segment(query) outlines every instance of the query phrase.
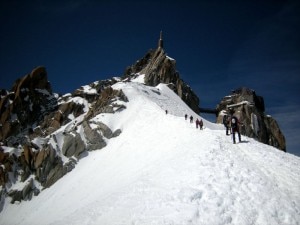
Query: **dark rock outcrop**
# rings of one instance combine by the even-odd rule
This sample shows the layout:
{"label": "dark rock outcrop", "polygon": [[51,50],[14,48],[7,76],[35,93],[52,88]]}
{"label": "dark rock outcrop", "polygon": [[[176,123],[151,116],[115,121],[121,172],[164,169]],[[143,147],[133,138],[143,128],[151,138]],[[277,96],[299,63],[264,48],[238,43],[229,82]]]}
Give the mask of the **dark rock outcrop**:
{"label": "dark rock outcrop", "polygon": [[129,80],[137,74],[145,74],[145,78],[144,80],[145,84],[151,86],[155,86],[160,83],[164,83],[169,84],[169,86],[194,112],[199,113],[199,99],[189,86],[181,79],[179,74],[176,68],[176,61],[168,56],[167,55],[162,47],[159,47],[155,50],[150,50],[143,58],[139,60],[133,65],[127,68],[122,78]]}
{"label": "dark rock outcrop", "polygon": [[94,102],[90,108],[89,112],[88,112],[84,118],[89,119],[98,114],[103,113],[113,113],[116,111],[120,111],[126,108],[123,104],[119,104],[115,102],[118,100],[125,102],[129,102],[122,90],[114,90],[113,88],[109,87],[102,91],[99,97],[96,102]]}
{"label": "dark rock outcrop", "polygon": [[20,79],[17,80],[13,86],[11,92],[3,91],[2,90],[0,104],[0,142],[6,142],[6,144],[10,146],[19,144],[23,144],[23,139],[17,137],[21,137],[31,132],[32,126],[42,121],[45,115],[57,109],[57,100],[52,91],[51,86],[47,79],[47,74],[44,67],[38,67],[29,74]]}
{"label": "dark rock outcrop", "polygon": [[88,122],[86,121],[82,124],[84,131],[85,137],[87,141],[87,148],[90,152],[91,151],[98,149],[101,149],[107,145],[105,141],[99,132],[99,130],[97,129],[92,129]]}
{"label": "dark rock outcrop", "polygon": [[76,132],[71,132],[73,133],[69,133],[65,134],[64,138],[64,142],[63,146],[61,150],[63,154],[67,157],[71,157],[73,156],[78,157],[85,149],[85,145],[82,139],[78,133]]}
{"label": "dark rock outcrop", "polygon": [[117,78],[114,78],[110,79],[98,81],[97,81],[88,85],[80,87],[80,88],[75,90],[72,94],[73,97],[79,96],[85,99],[90,103],[92,103],[97,100],[97,99],[102,91],[116,83],[118,80]]}
{"label": "dark rock outcrop", "polygon": [[217,110],[219,113],[217,119],[217,123],[222,123],[224,113],[228,114],[232,113],[238,117],[243,126],[241,126],[241,132],[242,134],[256,139],[261,142],[275,147],[281,150],[286,151],[285,138],[280,129],[275,119],[270,116],[265,114],[265,108],[264,101],[263,97],[256,95],[255,91],[244,87],[234,90],[231,95],[224,97],[221,101],[217,106]]}
{"label": "dark rock outcrop", "polygon": [[[1,90],[0,112],[1,110],[0,143],[0,189],[0,207],[6,196],[10,196],[12,203],[25,200],[30,200],[32,196],[37,195],[43,188],[47,188],[54,184],[55,182],[73,169],[79,159],[90,151],[102,149],[107,145],[107,140],[118,136],[122,132],[119,128],[113,132],[105,123],[89,120],[101,113],[114,113],[122,110],[126,108],[122,102],[129,102],[122,90],[115,90],[110,86],[117,82],[120,78],[112,78],[111,80],[97,81],[89,85],[84,86],[74,91],[74,93],[61,96],[52,93],[51,86],[47,80],[47,76],[45,68],[39,67],[30,74],[16,81],[11,91]],[[14,184],[19,179],[23,184],[23,188],[14,188]],[[5,152],[4,148],[10,145],[9,152]],[[59,130],[62,126],[66,126],[63,130]],[[76,118],[81,118],[78,122]],[[38,144],[34,143],[36,139]]]}

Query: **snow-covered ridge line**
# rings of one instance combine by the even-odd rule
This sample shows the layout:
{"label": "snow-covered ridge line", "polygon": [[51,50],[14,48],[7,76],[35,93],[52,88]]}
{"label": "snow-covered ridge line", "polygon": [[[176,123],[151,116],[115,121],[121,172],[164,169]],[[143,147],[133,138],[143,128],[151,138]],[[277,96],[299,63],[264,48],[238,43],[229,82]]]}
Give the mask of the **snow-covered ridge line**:
{"label": "snow-covered ridge line", "polygon": [[[115,90],[122,90],[129,101],[121,102],[117,99],[118,104],[124,104],[124,108],[114,113],[100,113],[84,122],[84,116],[75,118],[53,134],[57,141],[51,142],[53,146],[64,147],[63,135],[80,135],[85,142],[88,137],[83,134],[84,124],[91,127],[91,132],[99,127],[100,123],[104,124],[113,131],[119,129],[123,132],[118,137],[109,139],[103,138],[108,144],[100,151],[93,151],[83,155],[73,170],[49,188],[44,190],[30,201],[26,201],[16,204],[4,204],[0,218],[0,224],[43,224],[47,225],[78,224],[125,224],[145,224],[174,225],[191,224],[204,225],[208,224],[251,225],[298,225],[300,220],[300,166],[300,158],[260,143],[250,138],[242,137],[243,142],[233,146],[231,136],[226,136],[222,126],[205,122],[206,129],[202,130],[196,129],[195,124],[184,119],[184,114],[193,115],[196,120],[198,116],[164,83],[152,88],[143,84],[141,79],[137,77],[136,81],[116,83],[111,87]],[[42,145],[44,140],[36,140],[36,144]]]}

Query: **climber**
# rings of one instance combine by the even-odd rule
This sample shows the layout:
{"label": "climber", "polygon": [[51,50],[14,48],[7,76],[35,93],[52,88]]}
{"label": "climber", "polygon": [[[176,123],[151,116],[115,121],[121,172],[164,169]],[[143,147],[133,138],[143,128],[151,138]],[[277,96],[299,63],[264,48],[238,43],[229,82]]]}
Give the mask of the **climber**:
{"label": "climber", "polygon": [[231,135],[229,134],[230,128],[230,116],[229,118],[227,114],[226,113],[223,117],[223,125],[225,126],[226,130],[226,135]]}
{"label": "climber", "polygon": [[235,138],[235,133],[237,132],[238,134],[239,142],[241,142],[241,135],[239,129],[239,125],[240,123],[237,117],[233,115],[231,117],[230,123],[231,121],[231,126],[233,138],[233,142],[234,144],[236,143]]}
{"label": "climber", "polygon": [[199,125],[200,127],[200,122],[198,118],[196,120],[196,128],[197,130]]}
{"label": "climber", "polygon": [[186,113],[185,116],[185,120],[187,120],[188,115]]}
{"label": "climber", "polygon": [[193,116],[191,114],[190,119],[190,123],[193,123]]}
{"label": "climber", "polygon": [[199,122],[200,128],[200,130],[203,130],[203,123],[202,118]]}

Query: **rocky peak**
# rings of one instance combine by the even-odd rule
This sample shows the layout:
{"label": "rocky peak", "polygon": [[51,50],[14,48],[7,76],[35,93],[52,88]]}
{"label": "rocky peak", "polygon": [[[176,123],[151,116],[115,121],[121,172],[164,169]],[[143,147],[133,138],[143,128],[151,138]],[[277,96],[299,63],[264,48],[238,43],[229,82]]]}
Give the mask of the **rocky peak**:
{"label": "rocky peak", "polygon": [[190,87],[180,78],[180,74],[176,69],[176,61],[167,55],[163,47],[162,33],[159,40],[157,49],[153,50],[149,50],[143,58],[139,60],[133,65],[127,68],[124,74],[123,78],[129,78],[138,74],[145,74],[145,78],[144,80],[145,84],[151,86],[155,86],[160,83],[164,83],[168,84],[172,88],[174,92],[178,94],[181,99],[192,109],[197,113],[199,113],[199,99]]}
{"label": "rocky peak", "polygon": [[263,97],[257,95],[254,90],[244,87],[232,91],[230,95],[224,97],[221,101],[217,106],[217,110],[219,113],[217,119],[217,123],[222,123],[225,114],[233,114],[237,116],[242,124],[241,129],[242,134],[256,139],[261,142],[275,147],[281,150],[286,151],[285,138],[280,129],[275,119],[270,116],[265,114],[265,110],[264,101]]}
{"label": "rocky peak", "polygon": [[52,91],[51,86],[47,78],[47,73],[45,67],[40,66],[36,68],[31,72],[31,73],[15,81],[15,82],[12,88],[12,92],[16,93],[16,95],[23,89],[30,89],[28,90],[33,91],[36,89],[42,89],[47,90],[51,95],[52,93]]}
{"label": "rocky peak", "polygon": [[57,107],[57,101],[52,92],[51,86],[47,78],[47,73],[45,67],[37,67],[29,74],[20,79],[16,80],[10,92],[3,90],[1,91],[0,110],[1,113],[0,118],[0,142],[6,141],[8,145],[13,145],[21,143],[23,138],[17,138],[18,136],[23,137],[31,130],[33,126],[43,119],[44,116]]}

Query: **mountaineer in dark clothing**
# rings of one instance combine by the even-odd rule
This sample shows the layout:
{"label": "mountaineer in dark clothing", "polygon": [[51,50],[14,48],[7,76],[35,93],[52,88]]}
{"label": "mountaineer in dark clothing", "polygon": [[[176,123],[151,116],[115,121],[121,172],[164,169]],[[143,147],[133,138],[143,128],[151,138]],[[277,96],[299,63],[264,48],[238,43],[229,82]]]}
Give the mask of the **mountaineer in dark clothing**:
{"label": "mountaineer in dark clothing", "polygon": [[193,116],[190,116],[190,123],[193,123]]}
{"label": "mountaineer in dark clothing", "polygon": [[203,128],[203,123],[202,118],[199,122],[200,130],[204,129]]}
{"label": "mountaineer in dark clothing", "polygon": [[200,124],[200,122],[198,118],[196,120],[196,128],[197,130],[199,125],[200,126],[199,122]]}
{"label": "mountaineer in dark clothing", "polygon": [[225,126],[226,130],[226,135],[231,135],[229,134],[230,130],[230,118],[226,113],[223,117],[223,125]]}
{"label": "mountaineer in dark clothing", "polygon": [[236,131],[238,134],[239,142],[241,142],[241,135],[239,130],[239,126],[240,122],[238,121],[237,117],[233,115],[232,117],[231,115],[231,121],[230,119],[232,132],[233,138],[233,142],[234,144],[236,143],[235,136]]}

